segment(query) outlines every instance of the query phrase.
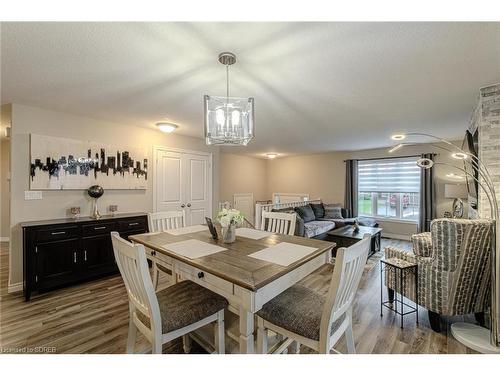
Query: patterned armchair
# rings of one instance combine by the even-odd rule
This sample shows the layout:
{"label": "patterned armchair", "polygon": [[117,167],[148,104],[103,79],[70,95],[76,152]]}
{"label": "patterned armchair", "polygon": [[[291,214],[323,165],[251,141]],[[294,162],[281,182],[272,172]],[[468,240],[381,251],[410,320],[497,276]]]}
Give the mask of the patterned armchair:
{"label": "patterned armchair", "polygon": [[[403,251],[392,247],[385,247],[385,257],[390,258],[394,257],[417,263],[418,267],[418,284],[419,304],[428,310],[431,327],[436,331],[440,331],[439,315],[449,316],[475,313],[477,317],[484,313],[489,305],[489,293],[491,278],[490,262],[492,226],[490,220],[436,219],[431,222],[431,232],[416,234],[412,236],[413,248],[412,252]],[[394,291],[400,292],[400,286],[395,281],[391,273],[386,272],[386,285],[389,290],[389,299],[393,298]],[[415,302],[413,277],[408,277],[405,282],[404,295]]]}

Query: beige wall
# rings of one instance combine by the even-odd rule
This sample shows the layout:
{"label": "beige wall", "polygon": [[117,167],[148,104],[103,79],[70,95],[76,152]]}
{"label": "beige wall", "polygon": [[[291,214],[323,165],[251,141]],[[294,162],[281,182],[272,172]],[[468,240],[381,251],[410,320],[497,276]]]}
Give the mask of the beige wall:
{"label": "beige wall", "polygon": [[287,157],[268,160],[267,196],[270,199],[273,193],[308,193],[311,199],[320,198],[325,202],[344,202],[345,176],[345,168],[344,161],[346,154],[342,152],[326,153]]}
{"label": "beige wall", "polygon": [[4,132],[5,128],[11,125],[11,104],[1,105],[0,146],[0,237],[7,239],[10,235],[10,187],[9,180],[10,170],[10,140],[5,137]]}
{"label": "beige wall", "polygon": [[[148,159],[152,160],[152,146],[162,146],[209,152],[213,152],[213,207],[217,208],[219,188],[219,148],[206,146],[203,139],[161,133],[156,130],[124,125],[65,114],[17,104],[12,105],[12,154],[11,187],[12,191],[11,206],[11,226],[12,234],[10,268],[10,284],[22,282],[22,259],[21,236],[18,223],[25,221],[67,217],[67,209],[72,206],[81,206],[84,215],[90,213],[90,203],[83,190],[43,191],[43,200],[24,201],[24,191],[29,189],[29,134],[33,133],[77,139],[88,140],[111,144],[142,146],[148,149]],[[143,212],[153,210],[152,177],[148,181],[148,190],[107,190],[100,200],[102,207],[112,204],[118,204],[120,212]]]}
{"label": "beige wall", "polygon": [[233,194],[240,193],[253,193],[254,200],[262,200],[267,199],[267,160],[258,158],[221,152],[220,155],[220,199],[222,202],[227,201],[232,204],[233,200]]}

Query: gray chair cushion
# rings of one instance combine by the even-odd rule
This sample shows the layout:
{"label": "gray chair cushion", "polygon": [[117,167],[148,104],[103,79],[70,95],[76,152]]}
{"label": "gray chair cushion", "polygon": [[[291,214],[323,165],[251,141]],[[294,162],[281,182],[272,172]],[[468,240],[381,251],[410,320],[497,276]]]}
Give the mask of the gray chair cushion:
{"label": "gray chair cushion", "polygon": [[319,235],[329,231],[335,228],[335,223],[331,221],[325,220],[321,220],[323,221],[312,221],[305,223],[304,224],[304,230],[305,236],[311,238]]}
{"label": "gray chair cushion", "polygon": [[295,210],[305,223],[315,220],[315,216],[314,212],[311,207],[309,203],[308,205],[297,207],[295,207]]}
{"label": "gray chair cushion", "polygon": [[[307,338],[314,340],[319,340],[321,318],[325,301],[325,297],[306,287],[296,284],[265,304],[261,310],[256,314],[270,323]],[[342,323],[343,316],[336,321],[332,327],[332,332]]]}
{"label": "gray chair cushion", "polygon": [[[182,281],[156,293],[159,305],[162,322],[162,334],[174,331],[199,321],[227,307],[228,303],[226,299],[211,291],[202,287],[191,281]],[[149,318],[144,315],[140,311],[136,311],[138,319],[149,328],[150,324]]]}
{"label": "gray chair cushion", "polygon": [[313,211],[315,216],[315,220],[319,220],[323,218],[325,213],[325,209],[324,208],[323,203],[315,204],[311,203],[308,205],[310,205]]}

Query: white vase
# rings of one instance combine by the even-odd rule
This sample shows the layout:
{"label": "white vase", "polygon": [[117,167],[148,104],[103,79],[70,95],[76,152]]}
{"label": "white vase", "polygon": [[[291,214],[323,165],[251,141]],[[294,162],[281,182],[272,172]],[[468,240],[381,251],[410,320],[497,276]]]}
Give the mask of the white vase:
{"label": "white vase", "polygon": [[224,243],[234,243],[236,238],[235,232],[236,226],[235,224],[231,224],[227,227],[222,227],[222,237]]}

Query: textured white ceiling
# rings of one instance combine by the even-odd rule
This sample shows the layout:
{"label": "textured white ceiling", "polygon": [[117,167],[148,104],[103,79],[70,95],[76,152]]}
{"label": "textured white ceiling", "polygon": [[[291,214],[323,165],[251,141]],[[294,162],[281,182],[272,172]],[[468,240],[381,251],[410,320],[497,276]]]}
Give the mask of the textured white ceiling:
{"label": "textured white ceiling", "polygon": [[232,151],[260,154],[273,151],[285,154],[339,150],[350,150],[387,146],[387,135],[402,130],[420,130],[451,138],[460,137],[465,130],[480,87],[500,81],[500,23],[2,23],[1,28],[1,75],[2,103],[15,102],[138,126],[153,127],[156,121],[168,119],[180,125],[179,134],[202,137],[202,98],[204,94],[220,95],[225,93],[225,68],[217,62],[217,53],[228,50],[237,54],[238,62],[230,70],[231,96],[255,97],[256,139],[246,148],[231,148]]}

